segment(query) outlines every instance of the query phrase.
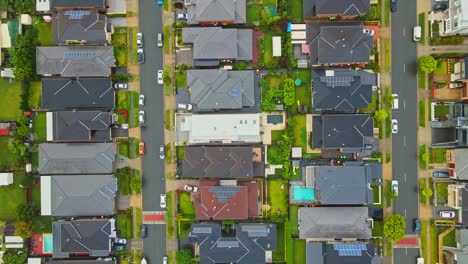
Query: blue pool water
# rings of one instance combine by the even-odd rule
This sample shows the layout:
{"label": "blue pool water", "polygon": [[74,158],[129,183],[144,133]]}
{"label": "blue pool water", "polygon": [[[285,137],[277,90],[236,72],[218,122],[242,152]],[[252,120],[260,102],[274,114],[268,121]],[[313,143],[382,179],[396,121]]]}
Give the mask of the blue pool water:
{"label": "blue pool water", "polygon": [[313,188],[309,188],[300,186],[293,186],[293,201],[296,202],[313,202],[315,199],[315,191]]}
{"label": "blue pool water", "polygon": [[52,234],[43,234],[43,253],[52,253],[53,251],[53,241]]}

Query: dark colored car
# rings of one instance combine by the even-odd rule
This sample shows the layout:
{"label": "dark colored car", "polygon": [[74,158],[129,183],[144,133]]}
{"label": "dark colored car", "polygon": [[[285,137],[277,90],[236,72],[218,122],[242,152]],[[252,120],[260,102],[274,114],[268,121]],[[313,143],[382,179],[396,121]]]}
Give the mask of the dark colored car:
{"label": "dark colored car", "polygon": [[434,11],[445,11],[443,10],[447,9],[447,4],[445,3],[438,3],[434,5],[433,8]]}
{"label": "dark colored car", "polygon": [[396,12],[397,10],[397,0],[391,0],[390,3],[390,8],[391,12]]}
{"label": "dark colored car", "polygon": [[421,228],[421,223],[419,219],[415,219],[414,224],[414,231],[416,234],[420,234]]}
{"label": "dark colored car", "polygon": [[433,173],[433,177],[436,178],[449,178],[449,174],[448,172],[434,171]]}
{"label": "dark colored car", "polygon": [[147,225],[145,224],[143,224],[139,227],[141,227],[140,233],[141,231],[141,236],[142,238],[146,238],[148,234],[147,229]]}

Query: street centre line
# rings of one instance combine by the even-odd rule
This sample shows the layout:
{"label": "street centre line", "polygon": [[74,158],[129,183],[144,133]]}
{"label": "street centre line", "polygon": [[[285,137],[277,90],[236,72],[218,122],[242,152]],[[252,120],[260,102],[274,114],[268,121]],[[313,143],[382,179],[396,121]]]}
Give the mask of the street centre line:
{"label": "street centre line", "polygon": [[407,218],[407,212],[406,207],[404,213],[405,218]]}
{"label": "street centre line", "polygon": [[406,72],[406,64],[403,64],[403,72]]}
{"label": "street centre line", "polygon": [[404,136],[404,147],[406,147],[406,136]]}
{"label": "street centre line", "polygon": [[407,176],[406,171],[404,174],[404,180],[406,183]]}
{"label": "street centre line", "polygon": [[406,34],[406,28],[404,26],[403,31],[403,36],[407,35]]}
{"label": "street centre line", "polygon": [[404,99],[403,104],[405,110],[406,108],[406,101]]}

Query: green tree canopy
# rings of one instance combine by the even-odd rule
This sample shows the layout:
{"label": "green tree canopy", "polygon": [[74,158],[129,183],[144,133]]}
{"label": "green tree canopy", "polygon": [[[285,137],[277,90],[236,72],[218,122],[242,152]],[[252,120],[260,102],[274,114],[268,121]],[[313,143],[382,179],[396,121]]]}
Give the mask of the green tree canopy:
{"label": "green tree canopy", "polygon": [[181,264],[192,264],[192,253],[190,250],[186,249],[182,250],[180,250],[176,252],[176,263]]}
{"label": "green tree canopy", "polygon": [[422,191],[422,195],[425,197],[432,197],[433,193],[432,189],[428,188],[424,188]]}
{"label": "green tree canopy", "polygon": [[399,215],[400,214],[396,214],[389,217],[388,217],[384,224],[384,235],[391,241],[397,241],[403,238],[405,234],[406,222],[403,216]]}
{"label": "green tree canopy", "polygon": [[3,255],[3,263],[6,264],[23,264],[27,262],[26,259],[26,254],[18,254],[15,252],[11,251],[7,251],[7,253]]}
{"label": "green tree canopy", "polygon": [[387,111],[383,109],[379,109],[381,110],[377,110],[374,114],[375,119],[378,121],[382,121],[386,119],[389,115]]}
{"label": "green tree canopy", "polygon": [[419,68],[422,72],[429,73],[434,72],[437,68],[438,63],[436,59],[434,57],[430,56],[422,56],[424,57],[420,57],[418,61]]}
{"label": "green tree canopy", "polygon": [[26,203],[22,203],[16,208],[17,219],[21,221],[31,221],[33,217],[35,214],[35,208],[32,206]]}
{"label": "green tree canopy", "polygon": [[15,39],[17,49],[16,49],[13,57],[14,71],[15,78],[19,80],[30,80],[34,78],[35,72],[35,51],[37,43],[37,36],[36,31],[30,29],[25,31],[24,35],[17,35]]}
{"label": "green tree canopy", "polygon": [[34,232],[34,226],[31,221],[25,222],[27,221],[16,221],[15,224],[15,235],[18,236],[19,236],[25,239],[30,238]]}

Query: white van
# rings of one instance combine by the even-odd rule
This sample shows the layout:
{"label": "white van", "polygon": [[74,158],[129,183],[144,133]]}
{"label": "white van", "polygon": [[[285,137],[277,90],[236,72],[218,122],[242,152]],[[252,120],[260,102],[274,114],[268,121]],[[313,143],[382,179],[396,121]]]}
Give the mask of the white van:
{"label": "white van", "polygon": [[393,100],[392,105],[392,109],[398,109],[399,107],[399,98],[397,94],[392,94]]}
{"label": "white van", "polygon": [[413,40],[417,42],[420,41],[421,37],[421,28],[420,26],[416,26],[415,28],[414,26],[413,33]]}

